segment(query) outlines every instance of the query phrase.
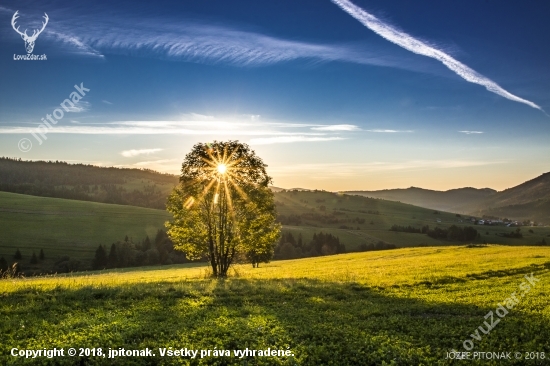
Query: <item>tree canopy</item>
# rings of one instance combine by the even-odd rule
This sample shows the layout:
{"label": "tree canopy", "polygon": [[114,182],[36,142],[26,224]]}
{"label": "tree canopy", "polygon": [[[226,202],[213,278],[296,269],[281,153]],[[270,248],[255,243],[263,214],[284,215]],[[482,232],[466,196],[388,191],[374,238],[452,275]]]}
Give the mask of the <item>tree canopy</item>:
{"label": "tree canopy", "polygon": [[280,235],[280,225],[276,223],[276,214],[273,194],[268,186],[272,181],[266,172],[266,165],[248,146],[237,141],[217,142],[211,143],[197,143],[185,157],[182,167],[179,185],[175,188],[168,200],[167,208],[173,215],[173,221],[167,222],[168,234],[174,243],[176,249],[184,251],[189,259],[208,258],[215,277],[226,277],[230,266],[238,259],[246,259],[256,266],[261,262],[267,262],[272,258],[274,246]]}

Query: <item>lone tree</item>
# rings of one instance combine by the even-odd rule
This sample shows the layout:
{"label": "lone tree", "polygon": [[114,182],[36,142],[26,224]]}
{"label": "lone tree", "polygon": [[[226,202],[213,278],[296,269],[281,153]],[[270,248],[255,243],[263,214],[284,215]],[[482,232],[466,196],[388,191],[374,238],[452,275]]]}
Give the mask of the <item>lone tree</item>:
{"label": "lone tree", "polygon": [[239,258],[247,258],[256,267],[260,261],[267,262],[272,258],[275,244],[280,234],[280,226],[277,222],[273,194],[268,186],[271,181],[265,170],[266,166],[263,162],[248,146],[237,141],[217,142],[209,144],[197,143],[185,157],[182,167],[179,185],[174,190],[168,200],[167,208],[173,215],[173,221],[167,222],[168,233],[176,249],[184,251],[189,259],[208,258],[215,277],[225,277],[231,264]]}

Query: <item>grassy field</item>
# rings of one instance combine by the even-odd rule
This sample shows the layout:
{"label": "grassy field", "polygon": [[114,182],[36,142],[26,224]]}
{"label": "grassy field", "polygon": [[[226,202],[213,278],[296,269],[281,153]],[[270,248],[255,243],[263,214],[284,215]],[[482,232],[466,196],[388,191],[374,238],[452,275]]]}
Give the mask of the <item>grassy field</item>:
{"label": "grassy field", "polygon": [[[466,219],[471,216],[464,215],[458,216],[453,213],[432,210],[403,203],[359,196],[342,195],[321,191],[286,191],[275,193],[278,213],[287,216],[292,215],[333,216],[343,222],[330,224],[324,223],[315,218],[302,220],[301,226],[285,226],[285,229],[297,234],[301,232],[307,238],[311,237],[313,233],[322,230],[337,234],[351,251],[361,243],[373,244],[381,240],[402,247],[425,245],[448,245],[452,242],[433,239],[426,235],[420,234],[389,232],[391,225],[411,226],[419,228],[427,224],[432,229],[436,227],[446,228],[452,225],[463,226],[472,226],[479,232],[480,238],[473,243],[495,243],[511,245],[534,245],[544,239],[550,245],[550,227],[522,227],[522,239],[508,238],[496,235],[516,230],[513,227],[476,225]],[[353,229],[339,229],[343,225]],[[364,219],[363,225],[356,223]]]}
{"label": "grassy field", "polygon": [[169,215],[166,211],[128,206],[39,197],[0,192],[0,221],[2,225],[0,232],[0,255],[11,261],[18,248],[24,256],[22,263],[27,266],[33,251],[38,255],[43,248],[47,260],[46,265],[63,255],[67,255],[75,259],[91,260],[98,245],[103,244],[109,245],[113,242],[124,239],[125,234],[141,241],[147,234],[154,239],[157,230],[164,227],[164,222],[169,219]]}
{"label": "grassy field", "polygon": [[[505,364],[530,365],[546,364],[550,349],[550,307],[548,302],[550,287],[550,249],[541,247],[488,246],[484,247],[445,247],[412,248],[275,262],[253,270],[250,266],[236,266],[229,280],[210,280],[206,266],[193,265],[83,273],[70,275],[0,281],[0,314],[3,320],[0,325],[2,335],[0,364],[85,364],[148,365],[152,364],[271,365],[409,365],[460,364],[444,358],[451,349],[463,351],[463,343],[485,320],[485,316],[513,293],[521,293],[520,286],[532,272],[538,281],[487,335],[480,332],[481,340],[474,340],[473,352],[522,352],[522,360],[507,360]],[[8,355],[14,346],[20,349],[59,348],[100,348],[152,349],[156,356],[149,358],[125,357],[111,359],[90,356],[27,360]],[[203,350],[288,349],[294,356],[243,358],[221,356],[190,359],[185,357],[161,357],[159,348]],[[545,352],[545,360],[525,361],[525,352]],[[467,364],[498,364],[498,361],[477,360]]]}
{"label": "grassy field", "polygon": [[[80,268],[87,268],[99,244],[109,245],[127,235],[138,241],[148,235],[152,238],[170,217],[166,211],[129,206],[40,197],[0,192],[0,222],[2,226],[0,233],[0,256],[12,263],[15,250],[20,249],[24,259],[18,262],[28,270],[51,270],[54,262],[64,255],[83,262]],[[394,224],[405,226],[409,225],[419,228],[425,225],[443,227],[473,225],[455,214],[426,209],[402,203],[356,196],[339,195],[328,192],[300,192],[280,192],[275,194],[279,215],[299,215],[306,218],[298,225],[284,225],[283,230],[292,232],[296,236],[301,234],[305,243],[310,241],[314,233],[328,232],[338,236],[348,251],[352,251],[362,244],[375,244],[380,241],[393,244],[399,247],[449,245],[454,242],[437,240],[421,234],[391,232],[389,228]],[[550,244],[550,227],[523,228],[523,239],[504,238],[496,234],[515,230],[511,228],[489,226],[475,226],[481,236],[477,243],[487,242],[514,245],[533,245],[544,240]],[[41,249],[45,250],[46,260],[35,266],[29,264],[33,251],[38,255]],[[337,223],[323,222],[323,216],[339,219]]]}

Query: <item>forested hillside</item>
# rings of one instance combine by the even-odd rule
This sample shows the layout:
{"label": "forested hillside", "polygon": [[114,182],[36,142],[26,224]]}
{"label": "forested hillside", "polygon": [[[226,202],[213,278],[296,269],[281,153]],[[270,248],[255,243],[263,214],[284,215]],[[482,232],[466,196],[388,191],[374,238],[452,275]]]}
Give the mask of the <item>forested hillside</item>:
{"label": "forested hillside", "polygon": [[92,166],[94,165],[72,164],[56,161],[24,161],[20,159],[0,158],[0,191],[39,196],[60,198],[137,206],[151,208],[164,209],[167,196],[178,181],[177,176],[159,173],[151,170]]}

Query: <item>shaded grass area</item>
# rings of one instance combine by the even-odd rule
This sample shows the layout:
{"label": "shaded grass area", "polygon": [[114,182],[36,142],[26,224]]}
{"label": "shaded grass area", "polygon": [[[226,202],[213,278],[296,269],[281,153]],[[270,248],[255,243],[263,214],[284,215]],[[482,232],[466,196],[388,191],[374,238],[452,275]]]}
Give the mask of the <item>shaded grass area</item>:
{"label": "shaded grass area", "polygon": [[[379,365],[384,364],[415,365],[452,364],[444,358],[450,349],[462,350],[462,342],[485,320],[484,316],[517,289],[526,274],[534,273],[540,281],[490,333],[475,343],[474,351],[489,352],[521,351],[550,352],[550,307],[548,302],[550,286],[550,252],[541,248],[486,247],[482,248],[446,248],[404,249],[382,253],[364,253],[335,256],[332,263],[320,258],[277,262],[256,270],[246,267],[237,268],[234,277],[224,280],[210,280],[204,267],[193,265],[158,269],[113,271],[90,275],[0,281],[0,330],[3,336],[0,354],[0,364],[36,364],[35,360],[15,359],[8,355],[11,348],[93,347],[139,349],[149,347],[157,354],[154,358],[121,358],[110,360],[96,357],[41,359],[44,364],[81,364],[151,365],[156,364],[263,365]],[[198,359],[160,357],[158,347],[229,350],[248,349],[290,349],[295,356],[256,358],[213,357]],[[498,364],[492,361],[481,361],[477,364]],[[507,364],[526,364],[518,360]]]}
{"label": "shaded grass area", "polygon": [[137,207],[31,196],[0,192],[0,221],[2,225],[0,232],[0,255],[11,261],[17,248],[23,255],[22,266],[30,267],[29,262],[33,251],[38,255],[43,248],[48,263],[42,267],[50,269],[53,262],[61,256],[67,255],[74,259],[85,260],[85,266],[89,265],[95,250],[101,244],[109,245],[113,242],[124,239],[125,235],[141,241],[147,234],[153,239],[157,230],[164,227],[164,222],[169,219],[169,214],[165,211]]}

